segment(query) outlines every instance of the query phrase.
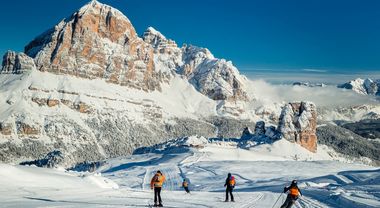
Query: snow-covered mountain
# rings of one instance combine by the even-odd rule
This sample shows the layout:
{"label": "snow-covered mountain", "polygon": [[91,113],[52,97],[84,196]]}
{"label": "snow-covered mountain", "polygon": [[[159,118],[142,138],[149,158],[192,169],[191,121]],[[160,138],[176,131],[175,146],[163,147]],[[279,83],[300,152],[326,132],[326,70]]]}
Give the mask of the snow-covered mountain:
{"label": "snow-covered mountain", "polygon": [[299,144],[312,152],[317,151],[317,140],[316,136],[317,118],[330,119],[355,117],[360,118],[378,117],[380,113],[378,106],[367,108],[357,114],[358,110],[351,110],[338,112],[334,109],[329,109],[317,115],[318,106],[298,99],[285,100],[275,98],[279,93],[268,86],[258,89],[254,83],[241,74],[232,62],[214,57],[208,49],[190,45],[179,46],[151,26],[139,37],[129,19],[118,10],[94,0],[84,6],[69,17],[34,39],[25,47],[25,51],[20,53],[9,51],[4,55],[0,76],[0,161],[15,162],[38,159],[55,150],[61,151],[65,156],[65,165],[69,166],[82,161],[93,161],[130,154],[138,147],[150,145],[170,139],[194,135],[224,138],[238,138],[245,127],[253,129],[261,122],[268,126],[263,131],[265,135],[274,140],[283,138]]}
{"label": "snow-covered mountain", "polygon": [[229,61],[215,58],[208,49],[192,46],[178,47],[175,43],[150,26],[140,38],[128,18],[116,9],[96,1],[91,1],[76,12],[30,42],[20,54],[9,50],[4,56],[0,76],[1,107],[0,112],[1,161],[13,161],[37,158],[55,149],[59,149],[71,156],[71,162],[92,160],[129,154],[138,146],[154,144],[165,139],[197,134],[209,137],[216,136],[230,137],[238,136],[244,127],[254,125],[251,111],[244,107],[252,98],[247,95],[248,81]]}
{"label": "snow-covered mountain", "polygon": [[358,78],[357,79],[349,81],[349,82],[342,84],[338,85],[339,88],[343,88],[352,90],[360,94],[367,95],[380,95],[380,80],[373,80],[369,78],[364,79]]}

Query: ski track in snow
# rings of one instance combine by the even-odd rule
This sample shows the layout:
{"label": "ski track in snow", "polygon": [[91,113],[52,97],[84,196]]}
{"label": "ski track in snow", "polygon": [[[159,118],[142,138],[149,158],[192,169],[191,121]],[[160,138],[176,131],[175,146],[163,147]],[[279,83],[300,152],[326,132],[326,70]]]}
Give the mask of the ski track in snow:
{"label": "ski track in snow", "polygon": [[[148,207],[153,204],[153,192],[150,188],[150,180],[158,169],[167,177],[162,192],[163,203],[165,207],[214,208],[271,208],[282,190],[283,186],[292,178],[297,178],[301,184],[305,184],[301,189],[304,195],[295,203],[294,208],[322,208],[335,207],[356,208],[379,207],[379,185],[380,171],[366,166],[327,161],[311,162],[293,161],[249,161],[236,149],[227,149],[235,152],[231,153],[232,161],[226,161],[222,158],[212,156],[216,152],[203,152],[196,149],[189,152],[136,155],[128,158],[120,158],[108,160],[98,171],[102,176],[91,173],[64,172],[57,170],[44,169],[32,167],[0,165],[0,184],[5,184],[0,187],[0,199],[3,203],[0,207],[69,207]],[[225,190],[223,186],[225,178],[229,171],[237,178],[237,184],[234,192],[235,202],[224,202]],[[183,178],[189,179],[191,194],[186,194],[181,186]],[[279,208],[285,200],[287,194],[282,194],[275,207]],[[373,188],[368,190],[363,188],[362,184],[371,184]],[[373,177],[373,182],[362,182],[368,177]],[[111,188],[113,181],[118,184],[120,188]],[[296,175],[287,169],[297,169]],[[361,189],[355,189],[357,183],[360,184]],[[242,161],[235,160],[240,157]],[[8,186],[9,181],[14,181]],[[104,188],[98,188],[99,184]]]}

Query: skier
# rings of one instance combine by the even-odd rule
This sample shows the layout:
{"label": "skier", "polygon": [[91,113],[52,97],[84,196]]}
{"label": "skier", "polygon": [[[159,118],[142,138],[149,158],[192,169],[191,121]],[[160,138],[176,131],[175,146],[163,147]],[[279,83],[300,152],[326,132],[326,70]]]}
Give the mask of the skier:
{"label": "skier", "polygon": [[302,194],[300,190],[297,185],[297,181],[295,180],[294,179],[289,187],[284,187],[284,191],[283,192],[285,193],[289,191],[289,192],[285,201],[281,207],[282,208],[291,208],[292,206],[298,198],[300,194],[302,197]]}
{"label": "skier", "polygon": [[228,194],[230,194],[231,198],[231,202],[234,202],[234,198],[232,193],[235,186],[235,180],[234,176],[231,175],[231,173],[228,173],[228,176],[225,182],[224,187],[226,187],[226,195],[225,202],[228,202],[229,201],[229,197]]}
{"label": "skier", "polygon": [[[151,189],[154,189],[154,207],[163,207],[160,193],[161,193],[162,186],[165,180],[165,176],[158,170],[151,180],[150,187],[151,185]],[[158,205],[157,203],[158,201]]]}
{"label": "skier", "polygon": [[189,185],[187,181],[185,180],[187,179],[183,179],[182,187],[185,189],[186,193],[190,193],[188,186]]}

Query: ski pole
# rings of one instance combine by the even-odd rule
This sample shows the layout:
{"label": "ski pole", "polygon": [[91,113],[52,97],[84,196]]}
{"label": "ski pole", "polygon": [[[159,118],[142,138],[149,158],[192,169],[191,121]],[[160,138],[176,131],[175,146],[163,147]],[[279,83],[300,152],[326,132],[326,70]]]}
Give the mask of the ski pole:
{"label": "ski pole", "polygon": [[240,202],[241,200],[241,199],[238,193],[236,192],[234,192],[237,197],[239,200]]}
{"label": "ski pole", "polygon": [[279,197],[278,197],[276,201],[272,207],[273,208],[274,208],[278,201],[281,197],[283,193],[281,193]]}

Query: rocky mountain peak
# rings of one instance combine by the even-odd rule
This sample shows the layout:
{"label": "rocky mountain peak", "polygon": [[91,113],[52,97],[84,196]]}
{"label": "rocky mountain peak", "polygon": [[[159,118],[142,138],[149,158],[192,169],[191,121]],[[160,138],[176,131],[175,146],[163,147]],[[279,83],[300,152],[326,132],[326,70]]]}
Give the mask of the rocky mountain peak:
{"label": "rocky mountain peak", "polygon": [[[147,91],[160,90],[162,83],[169,82],[172,77],[179,74],[186,79],[201,93],[214,100],[248,100],[244,84],[245,80],[231,62],[215,58],[208,49],[185,44],[181,49],[173,40],[169,39],[152,27],[148,27],[140,39],[133,26],[127,17],[118,10],[97,1],[91,1],[70,16],[37,37],[26,46],[23,60],[33,60],[36,69],[56,74],[61,74],[90,79],[103,79],[109,82]],[[21,71],[12,68],[16,60],[11,54],[7,54],[3,66],[3,71]]]}
{"label": "rocky mountain peak", "polygon": [[145,42],[149,44],[154,48],[156,53],[165,54],[170,55],[168,56],[173,56],[173,58],[180,58],[181,54],[180,55],[181,51],[178,47],[175,41],[168,39],[161,33],[152,27],[148,27],[143,34],[142,38]]}
{"label": "rocky mountain peak", "polygon": [[86,5],[51,29],[39,36],[25,47],[25,53],[34,58],[37,68],[42,71],[47,71],[59,74],[67,74],[91,79],[96,78],[101,78],[106,80],[106,81],[145,90],[151,90],[160,89],[160,84],[165,77],[156,73],[153,61],[153,48],[139,37],[129,19],[116,9],[96,1],[92,1]]}
{"label": "rocky mountain peak", "polygon": [[158,31],[152,27],[148,27],[144,33],[142,38],[143,38],[144,41],[150,44],[155,48],[157,48],[161,45],[159,44],[166,43],[168,41],[164,35],[163,35]]}

